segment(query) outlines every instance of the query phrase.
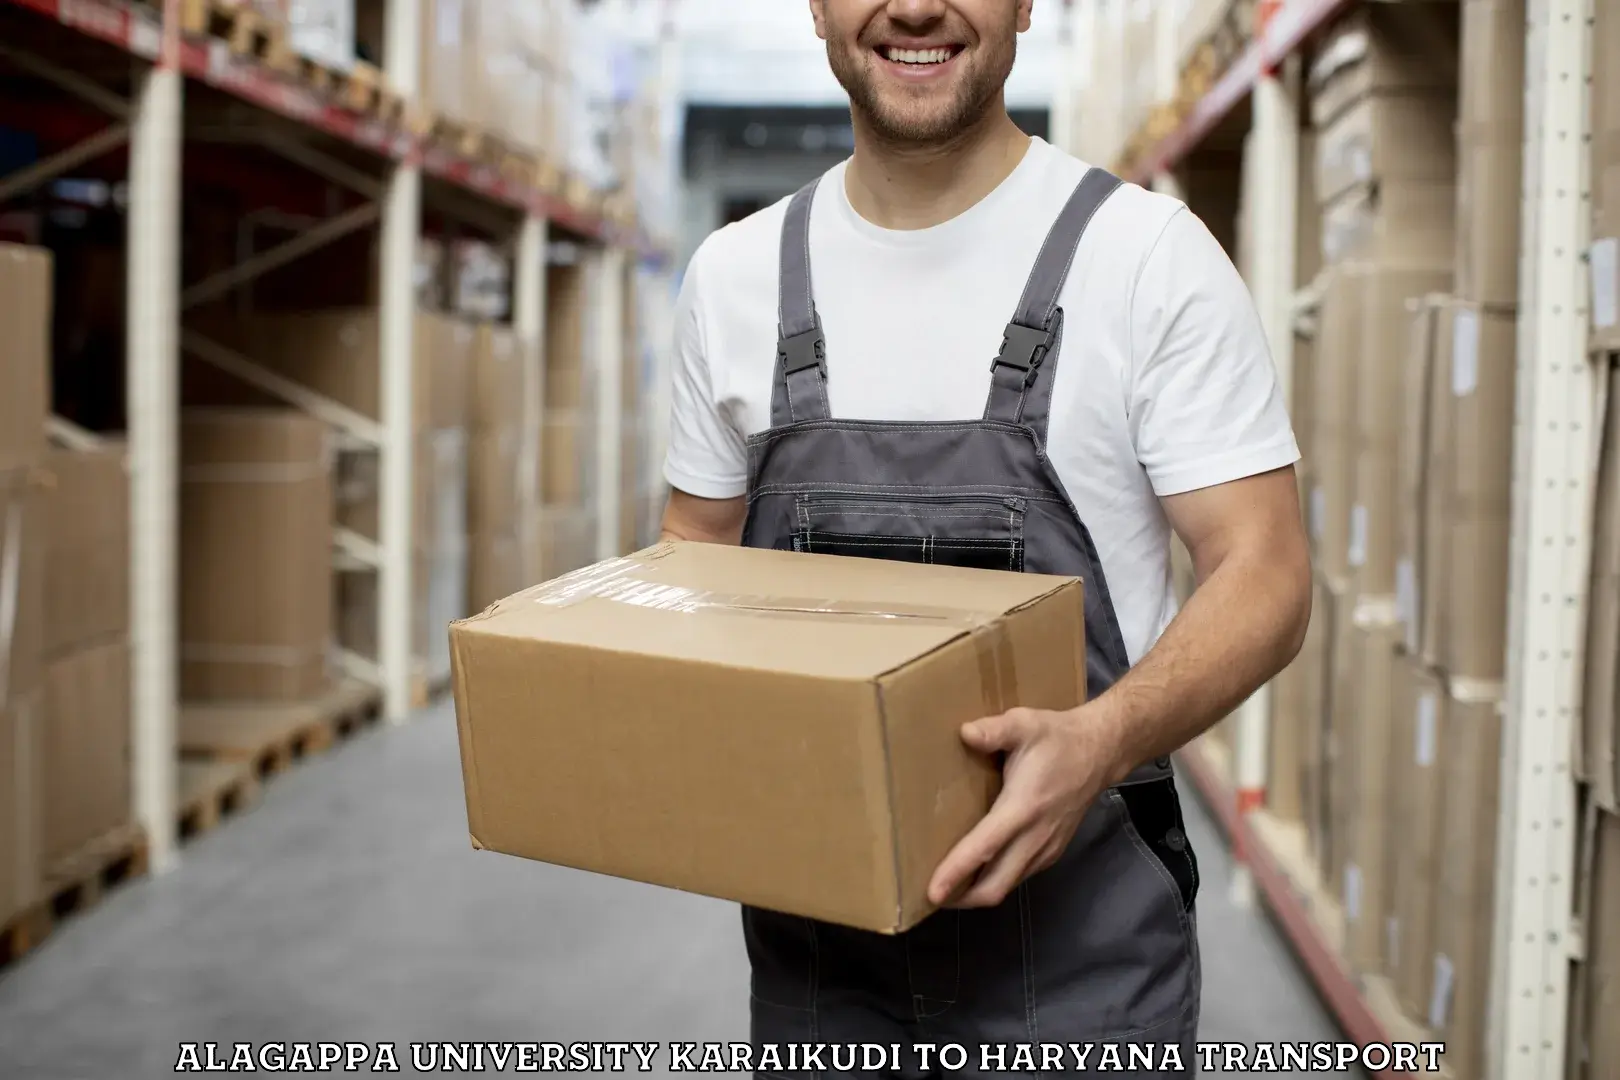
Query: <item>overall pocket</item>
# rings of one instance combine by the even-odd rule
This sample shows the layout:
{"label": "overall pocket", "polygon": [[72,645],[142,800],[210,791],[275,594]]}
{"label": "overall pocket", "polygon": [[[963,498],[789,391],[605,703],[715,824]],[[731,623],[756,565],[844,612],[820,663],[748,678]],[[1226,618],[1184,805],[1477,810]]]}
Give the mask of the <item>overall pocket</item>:
{"label": "overall pocket", "polygon": [[1010,496],[948,493],[937,495],[876,493],[800,495],[797,499],[793,549],[802,552],[871,558],[982,569],[1023,571],[1025,499]]}
{"label": "overall pocket", "polygon": [[1191,915],[1195,906],[1200,880],[1196,857],[1187,834],[1174,777],[1166,776],[1160,779],[1123,784],[1116,789],[1121,799],[1129,824],[1153,858],[1174,882],[1183,911]]}

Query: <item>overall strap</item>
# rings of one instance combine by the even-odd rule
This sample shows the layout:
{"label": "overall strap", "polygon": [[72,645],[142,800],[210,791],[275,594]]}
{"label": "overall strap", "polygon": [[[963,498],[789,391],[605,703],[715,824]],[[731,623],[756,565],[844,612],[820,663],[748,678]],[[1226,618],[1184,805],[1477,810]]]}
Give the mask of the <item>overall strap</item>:
{"label": "overall strap", "polygon": [[779,290],[779,333],[773,385],[771,426],[778,427],[806,420],[831,418],[826,389],[825,343],[820,321],[815,310],[810,261],[809,222],[815,193],[820,181],[819,177],[798,191],[788,204],[781,234]]}
{"label": "overall strap", "polygon": [[1038,255],[1013,319],[1006,328],[1001,348],[992,365],[992,379],[984,419],[1024,424],[1034,429],[1041,442],[1045,444],[1056,361],[1051,349],[1059,342],[1063,313],[1057,304],[1080,241],[1096,211],[1122,183],[1119,179],[1101,168],[1091,168],[1080,181],[1052,227]]}

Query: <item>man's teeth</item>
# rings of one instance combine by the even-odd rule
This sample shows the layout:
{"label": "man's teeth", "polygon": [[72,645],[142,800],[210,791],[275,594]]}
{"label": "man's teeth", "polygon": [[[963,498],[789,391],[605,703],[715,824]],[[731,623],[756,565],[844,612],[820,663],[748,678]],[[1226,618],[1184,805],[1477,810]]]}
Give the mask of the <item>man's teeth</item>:
{"label": "man's teeth", "polygon": [[886,52],[887,58],[896,62],[911,64],[931,64],[942,63],[950,59],[951,51],[947,48],[939,48],[920,50],[897,49],[889,48]]}

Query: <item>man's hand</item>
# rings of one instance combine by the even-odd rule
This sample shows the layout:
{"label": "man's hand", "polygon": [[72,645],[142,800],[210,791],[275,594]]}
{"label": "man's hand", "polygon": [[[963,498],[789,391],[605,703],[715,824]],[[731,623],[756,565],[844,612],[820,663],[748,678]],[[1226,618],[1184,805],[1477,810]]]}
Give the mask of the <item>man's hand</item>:
{"label": "man's hand", "polygon": [[1069,844],[1084,816],[1120,771],[1118,742],[1096,703],[1061,712],[1019,708],[963,726],[962,737],[970,748],[988,754],[1005,752],[1002,790],[987,816],[952,850],[936,871],[928,891],[932,903],[954,907],[991,907],[999,904],[1027,877],[1054,864]]}

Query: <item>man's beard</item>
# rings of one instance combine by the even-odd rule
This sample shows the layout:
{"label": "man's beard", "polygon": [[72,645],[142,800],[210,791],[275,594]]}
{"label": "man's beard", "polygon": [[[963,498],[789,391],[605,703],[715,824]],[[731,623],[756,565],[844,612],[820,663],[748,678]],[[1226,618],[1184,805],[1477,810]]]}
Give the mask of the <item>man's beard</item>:
{"label": "man's beard", "polygon": [[880,140],[890,143],[927,145],[946,142],[976,124],[987,112],[1012,71],[1016,50],[1016,33],[1009,33],[1002,44],[979,52],[956,83],[951,101],[942,104],[925,96],[913,101],[902,93],[889,100],[878,91],[872,66],[881,61],[873,49],[859,42],[854,52],[843,46],[843,36],[829,32],[827,40],[828,59],[833,74],[850,98],[851,105]]}

